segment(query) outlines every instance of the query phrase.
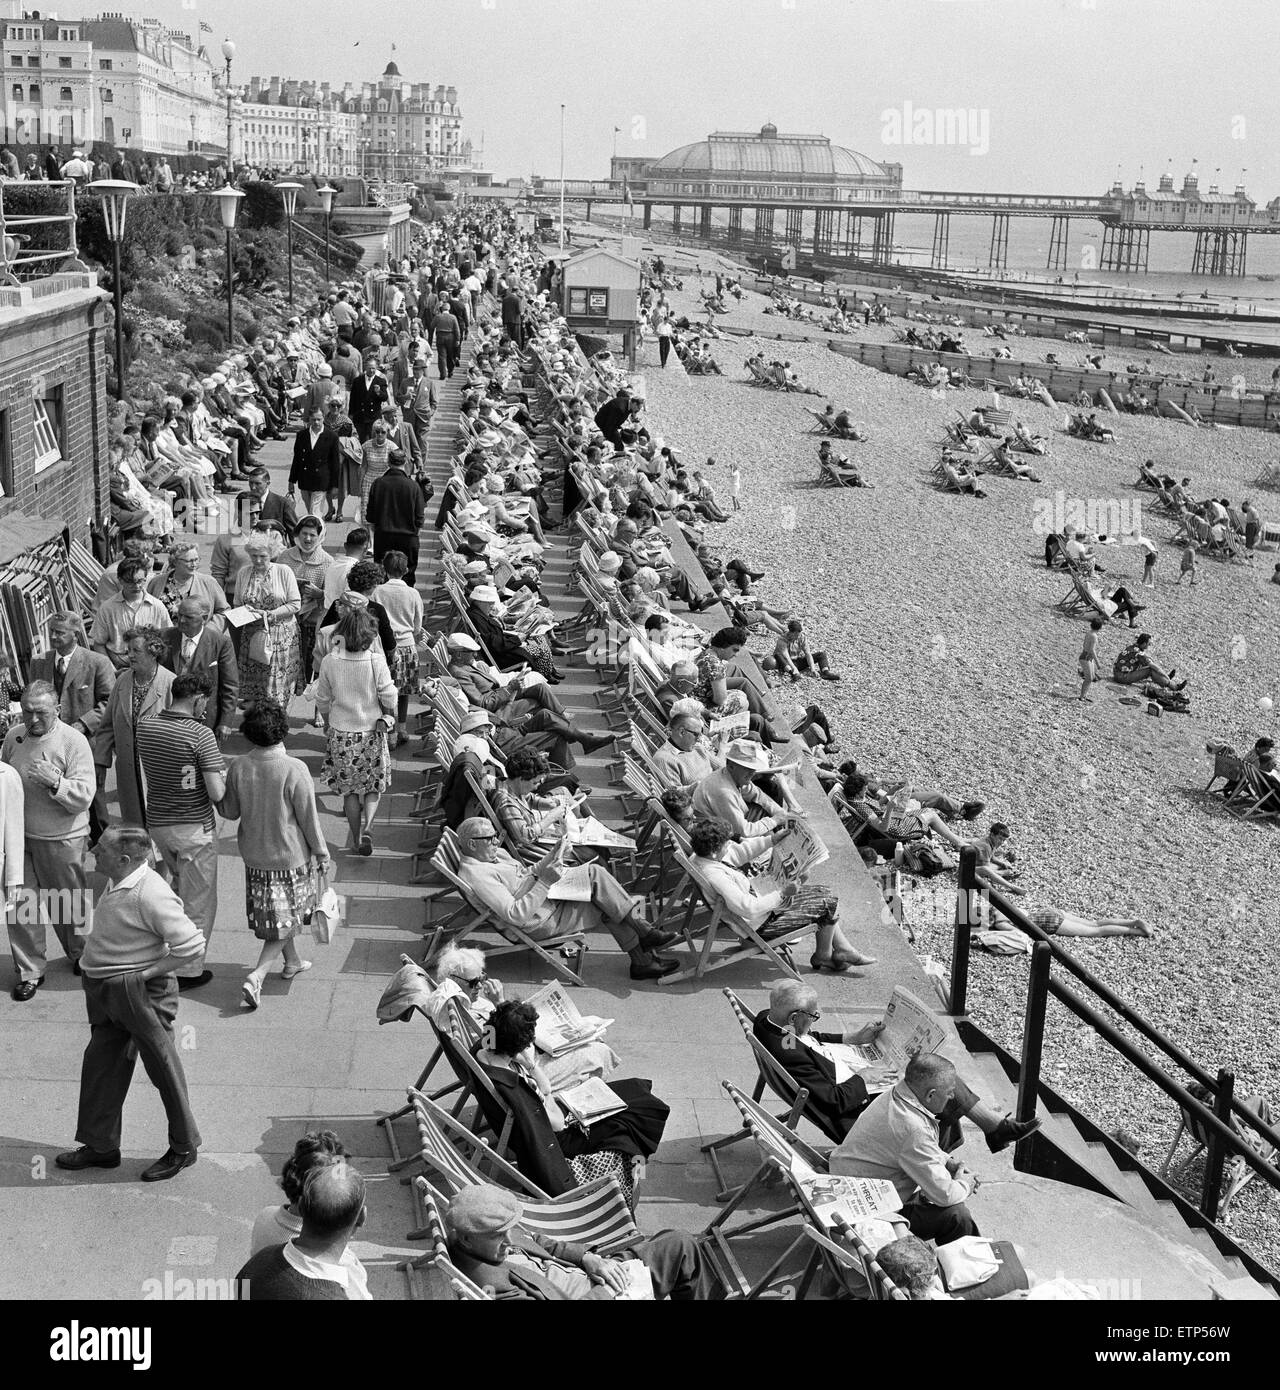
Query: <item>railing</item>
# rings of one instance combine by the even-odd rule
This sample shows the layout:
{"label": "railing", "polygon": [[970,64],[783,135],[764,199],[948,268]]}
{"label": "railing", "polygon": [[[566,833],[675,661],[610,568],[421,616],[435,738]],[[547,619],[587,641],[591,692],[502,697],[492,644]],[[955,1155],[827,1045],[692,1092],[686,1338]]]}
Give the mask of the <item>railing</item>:
{"label": "railing", "polygon": [[[29,278],[41,273],[47,273],[78,253],[76,236],[75,183],[69,180],[56,182],[0,181],[0,277]],[[40,210],[43,204],[59,209],[55,211]]]}
{"label": "railing", "polygon": [[[961,852],[954,926],[950,1002],[952,1016],[966,1015],[971,929],[987,916],[977,910],[978,897],[1033,941],[1023,1036],[1016,1118],[1029,1121],[1035,1114],[1040,1083],[1047,1002],[1053,996],[1166,1095],[1205,1133],[1208,1148],[1199,1209],[1208,1220],[1216,1222],[1224,1164],[1228,1154],[1241,1159],[1275,1189],[1280,1190],[1280,1168],[1257,1153],[1230,1125],[1234,1116],[1276,1149],[1280,1149],[1280,1131],[1264,1123],[1234,1097],[1234,1072],[1221,1067],[1215,1076],[1194,1060],[997,891],[977,884],[977,852],[968,847]],[[1077,980],[1162,1055],[1214,1095],[1214,1108],[1209,1108],[1132,1041],[1085,998],[1053,975],[1054,964]]]}

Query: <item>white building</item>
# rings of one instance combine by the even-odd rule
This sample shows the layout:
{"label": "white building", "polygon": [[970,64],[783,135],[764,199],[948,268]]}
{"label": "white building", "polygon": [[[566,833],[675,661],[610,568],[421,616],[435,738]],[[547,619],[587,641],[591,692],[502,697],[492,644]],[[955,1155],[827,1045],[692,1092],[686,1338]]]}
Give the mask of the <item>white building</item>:
{"label": "white building", "polygon": [[268,80],[252,78],[236,108],[235,148],[238,163],[332,176],[354,175],[359,172],[358,115],[347,110],[341,94],[332,92],[328,84],[272,78]]}

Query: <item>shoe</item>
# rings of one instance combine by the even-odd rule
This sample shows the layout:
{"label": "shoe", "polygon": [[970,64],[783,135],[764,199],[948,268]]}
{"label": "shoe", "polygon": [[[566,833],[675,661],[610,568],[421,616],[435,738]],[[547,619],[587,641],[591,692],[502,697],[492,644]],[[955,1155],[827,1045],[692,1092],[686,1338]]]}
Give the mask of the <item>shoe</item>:
{"label": "shoe", "polygon": [[364,857],[370,857],[373,852],[373,845],[371,837],[368,832],[363,832],[360,837],[357,849],[357,853]]}
{"label": "shoe", "polygon": [[1184,689],[1188,683],[1186,679],[1182,679],[1184,680],[1177,682],[1173,689],[1180,691]]}
{"label": "shoe", "polygon": [[1007,1116],[1002,1119],[994,1130],[986,1136],[987,1147],[994,1153],[1000,1152],[1019,1140],[1039,1130],[1041,1126],[1040,1118],[1036,1118],[1023,1122],[1018,1121],[1011,1116]]}
{"label": "shoe", "polygon": [[828,971],[832,973],[843,973],[850,968],[850,963],[834,956],[824,958],[814,954],[810,959],[810,967],[815,970],[822,971]]}
{"label": "shoe", "polygon": [[838,950],[833,953],[835,959],[848,965],[858,967],[867,966],[877,963],[878,958],[867,956],[852,950]]}
{"label": "shoe", "polygon": [[976,498],[986,498],[988,494],[984,491],[980,489],[976,489],[973,494]]}
{"label": "shoe", "polygon": [[679,962],[672,960],[651,957],[646,963],[640,964],[633,962],[630,967],[630,979],[637,980],[659,979],[676,972],[679,968]]}
{"label": "shoe", "polygon": [[11,998],[17,1002],[25,1002],[33,998],[36,992],[44,984],[44,977],[40,976],[36,981],[19,981],[11,991]]}
{"label": "shoe", "polygon": [[55,1157],[55,1165],[63,1170],[78,1171],[95,1167],[107,1169],[119,1168],[121,1160],[121,1155],[118,1149],[100,1152],[87,1147],[80,1147],[75,1150],[59,1154]]}
{"label": "shoe", "polygon": [[841,679],[839,675],[828,670],[824,670],[819,673],[822,679],[835,682]]}
{"label": "shoe", "polygon": [[985,803],[978,801],[969,801],[962,804],[961,813],[962,818],[968,821],[974,820],[985,808]]}
{"label": "shoe", "polygon": [[250,1010],[255,1010],[260,1006],[261,984],[250,976],[244,982],[242,986],[242,1001]]}
{"label": "shoe", "polygon": [[213,971],[206,969],[199,975],[195,977],[178,977],[178,988],[180,992],[185,992],[202,987],[210,982],[213,978]]}
{"label": "shoe", "polygon": [[197,1152],[178,1153],[170,1149],[158,1160],[142,1171],[140,1177],[143,1182],[152,1182],[166,1180],[174,1177],[184,1169],[195,1164],[198,1156]]}
{"label": "shoe", "polygon": [[283,979],[290,980],[307,971],[313,967],[313,962],[300,960],[297,966],[293,967],[286,966],[282,971]]}
{"label": "shoe", "polygon": [[681,936],[679,932],[664,932],[651,930],[640,937],[640,943],[643,949],[651,953],[655,953],[680,940]]}
{"label": "shoe", "polygon": [[613,744],[616,736],[612,734],[593,735],[584,733],[580,738],[579,742],[585,754],[589,755],[608,745]]}

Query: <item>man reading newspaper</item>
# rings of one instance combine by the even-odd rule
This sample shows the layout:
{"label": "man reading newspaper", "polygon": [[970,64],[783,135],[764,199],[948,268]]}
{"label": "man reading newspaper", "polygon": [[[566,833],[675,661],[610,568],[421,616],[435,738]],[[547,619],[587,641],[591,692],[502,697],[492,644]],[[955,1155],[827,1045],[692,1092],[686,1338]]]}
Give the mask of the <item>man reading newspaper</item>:
{"label": "man reading newspaper", "polygon": [[[805,1113],[833,1142],[842,1142],[875,1095],[897,1083],[908,1059],[898,1048],[903,1036],[932,1053],[947,1037],[941,1024],[915,996],[897,987],[884,1021],[875,1021],[841,1033],[816,1031],[814,1026],[821,1018],[816,990],[806,983],[785,979],[771,989],[769,1007],[755,1016],[753,1035],[809,1094]],[[955,1095],[939,1116],[941,1147],[949,1153],[961,1144],[960,1119],[965,1116],[986,1134],[989,1148],[996,1153],[1040,1126],[1038,1120],[1022,1123],[999,1113],[957,1077]],[[878,1054],[882,1060],[867,1063],[867,1053]]]}
{"label": "man reading newspaper", "polygon": [[674,1301],[721,1300],[726,1292],[695,1238],[670,1229],[636,1241],[627,1253],[631,1258],[609,1258],[591,1252],[583,1245],[532,1236],[518,1228],[524,1209],[514,1193],[484,1183],[464,1188],[450,1203],[446,1217],[450,1258],[460,1271],[499,1301],[597,1301],[670,1299]]}

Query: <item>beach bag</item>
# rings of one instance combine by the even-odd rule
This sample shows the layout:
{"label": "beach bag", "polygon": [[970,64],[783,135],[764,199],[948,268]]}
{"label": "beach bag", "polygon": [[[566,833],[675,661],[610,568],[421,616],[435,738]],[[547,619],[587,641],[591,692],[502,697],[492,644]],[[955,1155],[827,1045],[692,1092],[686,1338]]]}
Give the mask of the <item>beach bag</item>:
{"label": "beach bag", "polygon": [[1144,686],[1143,693],[1149,700],[1153,700],[1160,705],[1162,709],[1168,712],[1189,713],[1190,709],[1190,698],[1186,692],[1163,688],[1150,683]]}
{"label": "beach bag", "polygon": [[345,916],[345,900],[328,884],[327,879],[321,879],[322,890],[319,895],[311,917],[310,928],[313,939],[319,944],[330,944],[335,933],[343,923]]}
{"label": "beach bag", "polygon": [[906,843],[903,847],[903,866],[911,873],[924,877],[931,877],[946,872],[949,867],[944,857],[931,845],[926,842]]}

